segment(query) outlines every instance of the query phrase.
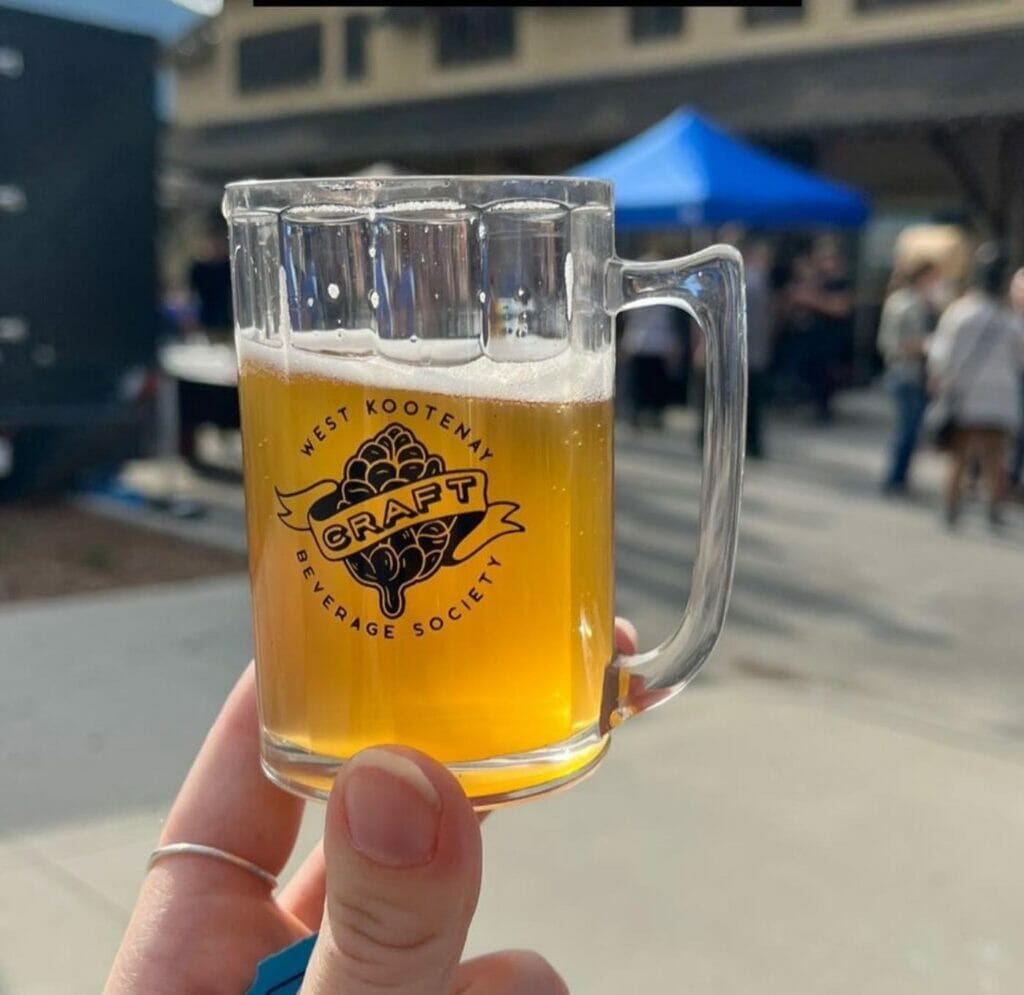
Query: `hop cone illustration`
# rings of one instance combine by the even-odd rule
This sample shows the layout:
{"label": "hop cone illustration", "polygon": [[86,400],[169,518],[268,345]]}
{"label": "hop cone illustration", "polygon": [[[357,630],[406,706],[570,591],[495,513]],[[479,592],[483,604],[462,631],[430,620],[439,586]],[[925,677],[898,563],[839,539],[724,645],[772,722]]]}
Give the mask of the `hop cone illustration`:
{"label": "hop cone illustration", "polygon": [[[464,514],[443,517],[407,527],[344,559],[345,565],[356,581],[378,590],[382,613],[389,618],[399,618],[405,610],[405,591],[410,586],[428,579],[444,564],[448,553],[479,521],[481,514]],[[346,462],[337,492],[321,500],[313,513],[317,518],[326,517],[372,497],[417,481],[444,473],[446,468],[443,460],[438,454],[430,454],[409,429],[398,423],[391,423],[373,437],[364,441],[355,454]]]}

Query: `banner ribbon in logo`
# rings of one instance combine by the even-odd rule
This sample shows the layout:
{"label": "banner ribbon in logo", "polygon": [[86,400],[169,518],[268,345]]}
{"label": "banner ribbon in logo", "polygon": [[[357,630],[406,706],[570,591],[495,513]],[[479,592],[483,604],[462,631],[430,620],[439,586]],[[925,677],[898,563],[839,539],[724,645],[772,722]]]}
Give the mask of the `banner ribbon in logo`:
{"label": "banner ribbon in logo", "polygon": [[483,517],[445,558],[446,563],[456,564],[468,559],[493,540],[507,534],[525,531],[524,527],[510,517],[520,508],[515,502],[487,502],[487,475],[481,471],[464,470],[447,472],[395,488],[340,509],[325,519],[313,518],[311,512],[319,500],[338,491],[337,481],[322,480],[302,490],[290,493],[275,492],[282,507],[279,517],[288,528],[312,533],[321,554],[328,560],[340,561],[361,552],[407,528],[450,516],[482,513]]}

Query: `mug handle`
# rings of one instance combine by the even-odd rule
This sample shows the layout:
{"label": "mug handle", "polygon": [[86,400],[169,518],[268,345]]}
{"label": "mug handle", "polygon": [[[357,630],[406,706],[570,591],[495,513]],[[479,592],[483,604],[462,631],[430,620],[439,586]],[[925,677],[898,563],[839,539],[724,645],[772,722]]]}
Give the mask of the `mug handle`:
{"label": "mug handle", "polygon": [[717,245],[687,257],[661,262],[642,263],[612,258],[606,272],[605,308],[612,314],[654,304],[668,304],[681,308],[695,320],[704,334],[706,354],[705,424],[700,522],[689,598],[676,632],[656,649],[630,656],[618,655],[608,669],[601,723],[604,731],[674,696],[686,686],[715,647],[726,613],[734,568],[743,473],[747,392],[746,311],[741,255],[732,247]]}

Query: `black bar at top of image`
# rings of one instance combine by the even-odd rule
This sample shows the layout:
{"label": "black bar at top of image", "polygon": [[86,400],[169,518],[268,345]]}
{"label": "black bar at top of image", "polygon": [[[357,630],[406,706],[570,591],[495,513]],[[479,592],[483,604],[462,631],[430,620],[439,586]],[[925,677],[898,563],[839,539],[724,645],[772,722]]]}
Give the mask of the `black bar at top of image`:
{"label": "black bar at top of image", "polygon": [[[752,7],[784,7],[799,8],[803,6],[803,0],[755,0],[746,4],[738,5],[728,0],[703,0],[703,2],[690,3],[681,6],[692,7],[737,6]],[[252,6],[257,7],[323,7],[328,8],[345,6],[326,0],[252,0]]]}

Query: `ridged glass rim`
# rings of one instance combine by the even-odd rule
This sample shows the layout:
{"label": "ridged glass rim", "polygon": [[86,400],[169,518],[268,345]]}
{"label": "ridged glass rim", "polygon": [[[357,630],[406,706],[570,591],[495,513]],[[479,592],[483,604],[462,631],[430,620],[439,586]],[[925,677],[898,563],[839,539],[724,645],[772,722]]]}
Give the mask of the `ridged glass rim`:
{"label": "ridged glass rim", "polygon": [[554,200],[571,209],[590,206],[611,209],[613,197],[613,185],[608,181],[557,176],[518,176],[425,175],[392,177],[328,177],[239,180],[227,183],[221,209],[228,220],[240,212],[268,210],[276,212],[295,207],[333,204],[376,209],[384,208],[397,199],[403,201],[457,200],[469,207],[483,208],[504,200]]}

